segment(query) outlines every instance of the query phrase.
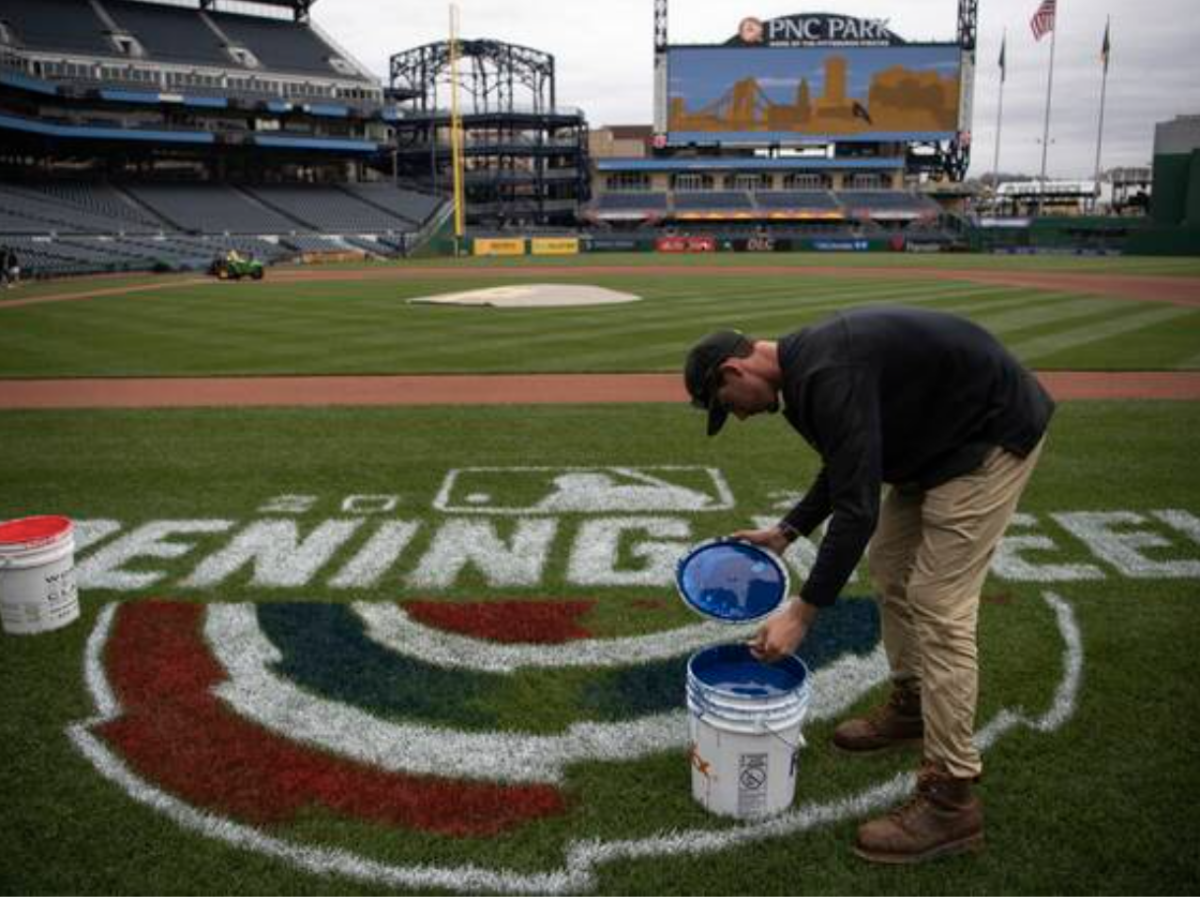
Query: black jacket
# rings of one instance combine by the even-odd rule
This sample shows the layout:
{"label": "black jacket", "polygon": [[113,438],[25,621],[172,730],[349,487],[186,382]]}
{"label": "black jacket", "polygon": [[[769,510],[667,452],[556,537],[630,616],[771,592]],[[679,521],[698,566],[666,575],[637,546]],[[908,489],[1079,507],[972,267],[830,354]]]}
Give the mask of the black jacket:
{"label": "black jacket", "polygon": [[778,345],[785,418],[820,453],[824,465],[806,495],[782,520],[805,536],[832,514],[832,519],[801,597],[814,605],[832,604],[856,567],[877,524],[882,483],[924,491],[978,468],[990,448],[998,446],[1023,457],[1032,452],[1044,434],[1055,405],[1043,387],[995,338],[976,324],[949,314],[903,307],[878,307],[839,313],[817,325],[780,339]]}

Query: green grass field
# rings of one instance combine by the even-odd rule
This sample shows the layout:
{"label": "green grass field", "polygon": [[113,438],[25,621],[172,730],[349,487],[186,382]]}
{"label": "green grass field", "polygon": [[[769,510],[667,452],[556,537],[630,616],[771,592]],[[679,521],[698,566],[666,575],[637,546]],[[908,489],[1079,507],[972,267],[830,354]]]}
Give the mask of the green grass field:
{"label": "green grass field", "polygon": [[[606,309],[514,310],[440,308],[409,304],[407,300],[471,287],[461,272],[482,266],[478,259],[453,263],[453,278],[421,275],[391,281],[236,284],[162,282],[161,288],[131,294],[0,309],[0,377],[142,376],[495,372],[580,372],[675,371],[681,349],[707,330],[732,326],[766,337],[789,332],[839,308],[882,302],[914,304],[969,315],[1001,336],[1021,358],[1037,368],[1171,369],[1200,367],[1200,309],[944,279],[883,282],[878,278],[804,272],[827,257],[780,255],[794,264],[795,274],[691,273],[687,265],[674,272],[639,275],[554,275],[554,281],[596,284],[641,295],[645,301]],[[1017,270],[1130,274],[1200,273],[1193,260],[1090,260],[1034,259],[1011,262]],[[884,255],[910,267],[997,267],[995,258],[962,256],[927,263]],[[511,263],[482,270],[483,285],[531,283],[546,279],[506,273]],[[613,262],[623,266],[657,257],[617,256]],[[90,284],[110,290],[114,282],[104,279]],[[831,256],[829,264],[846,266],[841,257]],[[716,261],[757,257],[715,256]]]}
{"label": "green grass field", "polygon": [[[980,627],[987,853],[899,871],[865,865],[848,852],[860,811],[917,764],[912,754],[848,760],[828,748],[837,711],[811,716],[792,814],[774,824],[744,827],[710,816],[691,799],[686,741],[660,739],[682,722],[683,669],[696,619],[673,595],[670,562],[691,543],[778,514],[815,474],[816,456],[777,418],[754,419],[709,442],[693,410],[662,404],[426,408],[0,412],[0,519],[56,511],[80,522],[81,620],[49,635],[0,637],[0,886],[7,894],[406,894],[427,892],[625,894],[1190,894],[1200,889],[1191,827],[1199,810],[1194,642],[1200,631],[1200,484],[1192,473],[1200,404],[1076,401],[1059,406],[1048,449],[986,587]],[[769,336],[842,306],[900,299],[971,314],[1038,368],[1193,369],[1200,365],[1200,312],[1157,304],[938,283],[832,278],[636,276],[589,276],[588,281],[642,292],[645,302],[616,310],[541,313],[413,308],[404,299],[465,281],[192,287],[0,310],[0,377],[302,373],[674,370],[688,341],[709,328],[732,323]],[[836,660],[861,662],[843,677],[849,711],[869,708],[885,690],[865,665],[876,640],[862,572],[805,654],[827,686]],[[546,504],[554,477],[584,470],[626,488],[670,482],[678,498],[706,494],[710,509],[672,507],[669,492],[634,503]],[[423,625],[399,647],[362,623],[399,610]],[[568,761],[533,778],[508,775],[526,738],[539,765],[561,750]],[[636,646],[622,663],[586,661],[591,647]],[[427,764],[411,726],[435,729]],[[581,743],[563,739],[584,721],[595,730]],[[528,661],[512,671],[496,669],[508,652]],[[509,279],[485,268],[480,285]]]}

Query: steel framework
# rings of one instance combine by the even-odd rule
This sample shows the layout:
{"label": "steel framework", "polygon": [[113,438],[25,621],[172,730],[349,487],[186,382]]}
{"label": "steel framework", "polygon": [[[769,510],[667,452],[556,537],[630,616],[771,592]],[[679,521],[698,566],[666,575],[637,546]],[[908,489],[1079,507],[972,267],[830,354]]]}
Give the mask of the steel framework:
{"label": "steel framework", "polygon": [[574,223],[579,205],[588,197],[587,125],[581,111],[557,109],[554,56],[534,49],[490,40],[459,40],[456,79],[451,73],[451,42],[432,43],[393,55],[390,62],[391,95],[400,100],[404,111],[395,124],[397,147],[397,171],[436,190],[446,189],[452,179],[449,103],[443,100],[456,82],[459,91],[465,163],[466,219],[470,226],[493,226],[517,223],[544,225]]}
{"label": "steel framework", "polygon": [[[521,88],[526,90],[532,111],[553,110],[556,104],[555,90],[555,61],[552,55],[529,48],[490,40],[459,41],[460,70],[458,87],[471,101],[470,113],[514,112]],[[394,89],[407,91],[415,100],[417,111],[428,112],[438,109],[438,87],[450,88],[450,42],[436,42],[391,56],[391,84]]]}

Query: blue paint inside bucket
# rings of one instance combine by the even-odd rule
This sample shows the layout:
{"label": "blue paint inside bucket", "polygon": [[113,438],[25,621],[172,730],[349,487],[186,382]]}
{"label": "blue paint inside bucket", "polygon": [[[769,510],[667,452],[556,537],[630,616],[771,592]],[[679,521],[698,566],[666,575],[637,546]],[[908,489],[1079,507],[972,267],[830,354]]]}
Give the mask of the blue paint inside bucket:
{"label": "blue paint inside bucket", "polygon": [[706,689],[741,697],[756,698],[781,698],[795,693],[804,683],[808,674],[806,667],[797,657],[789,656],[775,664],[766,664],[756,660],[745,644],[722,644],[696,653],[689,662],[689,674]]}
{"label": "blue paint inside bucket", "polygon": [[689,606],[707,617],[728,622],[748,622],[763,618],[777,608],[787,595],[788,577],[786,568],[774,553],[751,544],[729,538],[706,543],[692,550],[677,565],[676,580],[680,595]]}

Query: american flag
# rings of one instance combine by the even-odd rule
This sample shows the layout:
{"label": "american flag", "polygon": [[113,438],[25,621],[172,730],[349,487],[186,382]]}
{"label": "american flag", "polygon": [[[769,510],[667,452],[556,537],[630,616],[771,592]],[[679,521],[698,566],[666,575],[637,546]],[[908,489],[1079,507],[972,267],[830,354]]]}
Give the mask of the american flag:
{"label": "american flag", "polygon": [[1054,30],[1056,11],[1056,0],[1043,0],[1031,21],[1031,27],[1035,40],[1040,41],[1044,35]]}

